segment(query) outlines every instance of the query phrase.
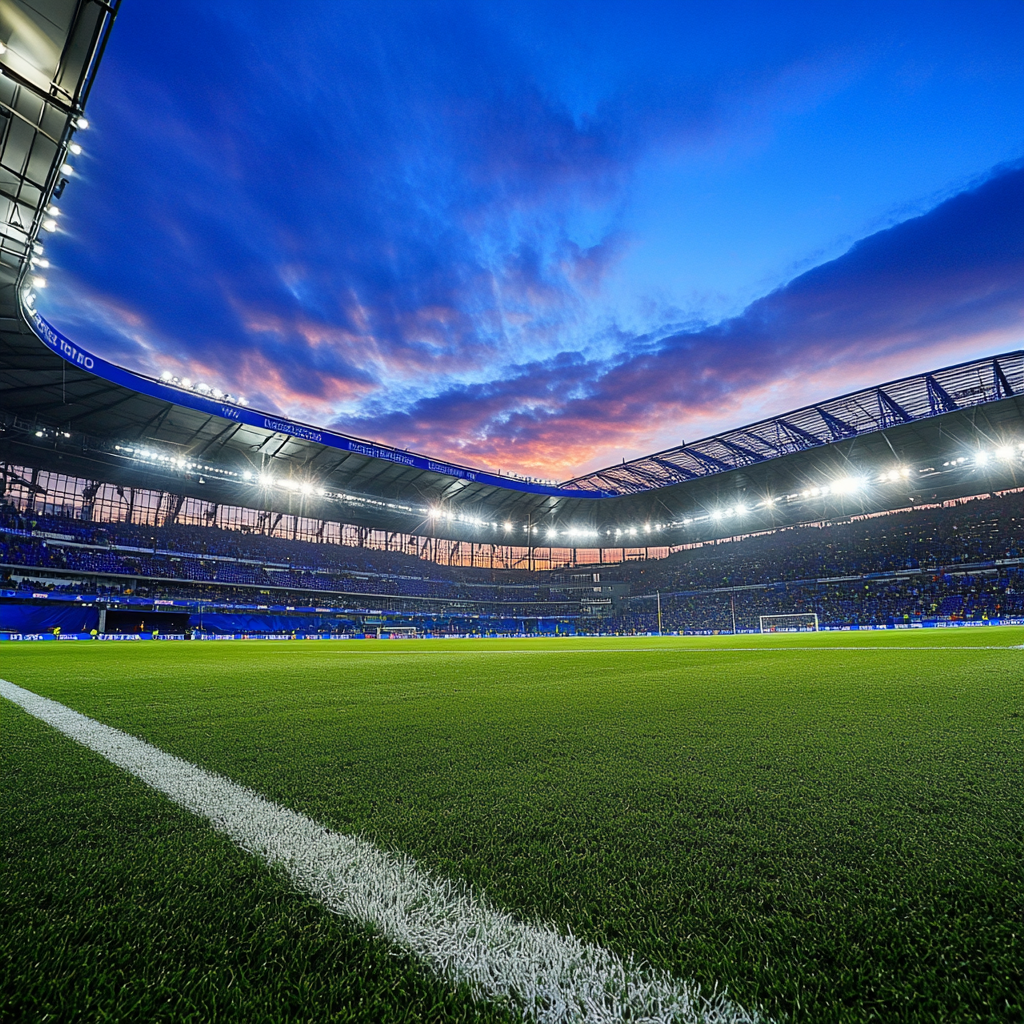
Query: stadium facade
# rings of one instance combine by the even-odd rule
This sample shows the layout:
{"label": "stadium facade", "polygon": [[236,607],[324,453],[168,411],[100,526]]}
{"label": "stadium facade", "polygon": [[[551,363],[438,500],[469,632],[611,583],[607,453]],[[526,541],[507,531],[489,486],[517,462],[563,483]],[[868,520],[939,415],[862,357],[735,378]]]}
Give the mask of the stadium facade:
{"label": "stadium facade", "polygon": [[[270,537],[368,548],[443,564],[465,564],[494,570],[580,567],[622,562],[734,537],[917,507],[940,507],[970,496],[1012,491],[1024,482],[1024,351],[1014,351],[888,382],[559,483],[498,474],[254,409],[226,383],[143,376],[88,352],[44,318],[37,307],[47,268],[46,241],[61,228],[59,201],[75,180],[74,160],[87,124],[84,108],[117,10],[117,3],[0,0],[9,45],[0,58],[0,213],[0,455],[4,501],[11,515],[168,528],[195,522]],[[556,601],[530,581],[530,598],[502,593],[507,619],[564,618],[609,610],[622,593],[582,574],[561,580]],[[415,614],[417,602],[430,602],[429,614],[496,614],[490,597],[409,594],[392,594],[374,614]],[[39,530],[19,520],[16,536],[50,533],[74,545],[75,531]],[[356,609],[362,623],[375,610]]]}

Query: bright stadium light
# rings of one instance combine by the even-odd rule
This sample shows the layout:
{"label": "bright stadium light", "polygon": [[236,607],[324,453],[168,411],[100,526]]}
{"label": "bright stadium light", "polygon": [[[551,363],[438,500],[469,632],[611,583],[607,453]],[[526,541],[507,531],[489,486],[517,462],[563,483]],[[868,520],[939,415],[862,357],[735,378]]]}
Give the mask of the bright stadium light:
{"label": "bright stadium light", "polygon": [[57,229],[57,221],[51,218],[43,221],[42,224],[42,228],[48,232],[55,232]]}
{"label": "bright stadium light", "polygon": [[634,527],[630,527],[628,532],[630,536],[636,536],[637,534],[637,529]]}
{"label": "bright stadium light", "polygon": [[39,276],[33,276],[31,280],[33,287],[41,289],[47,287],[47,282],[46,278]]}
{"label": "bright stadium light", "polygon": [[218,388],[214,387],[211,391],[211,395],[216,399],[220,399],[225,397],[223,392]]}
{"label": "bright stadium light", "polygon": [[847,476],[835,480],[832,484],[832,491],[838,494],[848,494],[860,490],[863,486],[865,482],[862,478],[857,477]]}
{"label": "bright stadium light", "polygon": [[168,370],[163,370],[159,378],[164,381],[171,381],[173,377],[172,373]]}
{"label": "bright stadium light", "polygon": [[191,379],[186,377],[181,379],[181,386],[187,389],[191,389],[193,385]]}
{"label": "bright stadium light", "polygon": [[243,471],[242,478],[246,481],[250,481],[252,478],[252,473],[249,471]]}
{"label": "bright stadium light", "polygon": [[974,461],[977,465],[982,466],[986,465],[988,461],[988,454],[983,451],[978,451],[975,455]]}
{"label": "bright stadium light", "polygon": [[87,130],[89,127],[89,121],[83,117],[78,117],[75,122],[75,128],[82,130]]}
{"label": "bright stadium light", "polygon": [[82,154],[82,148],[80,144],[72,142],[69,146],[69,151],[76,156]]}
{"label": "bright stadium light", "polygon": [[738,503],[733,510],[734,514],[739,515],[743,515],[747,510],[743,505]]}
{"label": "bright stadium light", "polygon": [[61,211],[59,207],[51,203],[46,206],[44,212],[51,217],[57,218],[61,216]]}
{"label": "bright stadium light", "polygon": [[75,170],[73,166],[67,163],[63,163],[60,169],[61,173],[69,176],[74,174]]}
{"label": "bright stadium light", "polygon": [[507,532],[511,531],[513,528],[513,524],[507,520],[503,525],[504,530]]}
{"label": "bright stadium light", "polygon": [[1015,453],[1012,447],[1004,445],[997,448],[995,453],[997,457],[1003,460],[1009,460],[1014,458]]}

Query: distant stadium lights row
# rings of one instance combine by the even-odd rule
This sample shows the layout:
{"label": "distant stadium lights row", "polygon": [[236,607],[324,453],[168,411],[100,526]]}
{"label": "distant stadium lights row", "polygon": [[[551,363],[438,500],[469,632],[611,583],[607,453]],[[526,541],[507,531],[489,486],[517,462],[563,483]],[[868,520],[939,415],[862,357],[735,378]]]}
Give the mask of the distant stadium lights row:
{"label": "distant stadium lights row", "polygon": [[243,396],[235,396],[203,382],[194,382],[189,377],[180,378],[167,369],[160,374],[160,381],[183,390],[192,391],[211,398],[244,407],[248,405],[248,400]]}
{"label": "distant stadium lights row", "polygon": [[[48,283],[46,277],[36,272],[39,268],[50,268],[49,260],[43,258],[44,248],[40,242],[34,241],[31,247],[29,261],[31,272],[28,281],[30,288],[38,290],[46,288]],[[43,211],[44,215],[40,227],[49,234],[57,231],[61,210],[54,202],[49,202]],[[73,120],[72,124],[73,130],[86,130],[89,126],[88,120],[82,116]],[[73,156],[80,156],[84,150],[78,142],[70,141],[66,150]],[[75,167],[65,160],[60,167],[61,174],[69,177],[75,174]],[[36,296],[32,291],[25,291],[24,301],[27,308],[33,309]],[[0,43],[0,55],[6,52],[7,47]]]}
{"label": "distant stadium lights row", "polygon": [[[315,481],[275,477],[268,472],[226,470],[194,461],[180,455],[155,451],[149,448],[115,445],[116,450],[136,459],[186,473],[209,473],[221,478],[233,478],[265,489],[278,488],[305,496],[312,495],[330,500],[422,516],[433,522],[440,521],[500,532],[490,543],[501,541],[511,545],[535,546],[538,540],[559,541],[566,547],[577,547],[582,542],[608,540],[617,548],[635,537],[640,546],[671,544],[671,540],[653,536],[665,530],[711,521],[716,522],[774,508],[780,502],[790,503],[860,493],[874,487],[909,481],[914,473],[934,472],[932,467],[914,470],[904,465],[896,465],[876,473],[840,476],[826,483],[782,496],[765,496],[760,501],[721,506],[672,522],[653,522],[598,529],[588,526],[526,523],[518,525],[508,519],[498,522],[451,507],[411,505],[342,492],[329,491]],[[967,456],[960,456],[942,463],[944,468],[984,467],[994,458],[1007,463],[1024,458],[1024,441],[1014,444],[1002,444],[989,452],[979,449]],[[198,391],[203,386],[186,381],[177,384]],[[198,482],[206,483],[201,475]]]}
{"label": "distant stadium lights row", "polygon": [[[684,518],[670,525],[685,526],[710,520],[716,521],[775,506],[778,501],[790,502],[835,496],[853,495],[866,490],[873,485],[907,482],[915,471],[904,465],[896,465],[876,474],[867,474],[844,476],[823,484],[779,497],[769,496],[747,507],[740,503],[730,506],[722,506]],[[998,446],[990,453],[980,448],[969,456],[960,456],[942,463],[943,467],[948,469],[969,465],[984,467],[994,458],[1007,462],[1024,457],[1024,441],[1015,445],[1005,444]],[[931,467],[916,470],[917,474],[929,472]]]}

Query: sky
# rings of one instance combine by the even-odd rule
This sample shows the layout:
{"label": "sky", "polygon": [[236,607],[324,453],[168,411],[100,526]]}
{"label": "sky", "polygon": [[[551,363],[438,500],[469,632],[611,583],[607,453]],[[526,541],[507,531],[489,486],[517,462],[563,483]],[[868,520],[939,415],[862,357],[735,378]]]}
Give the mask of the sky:
{"label": "sky", "polygon": [[121,7],[87,110],[90,121],[47,253],[52,265],[38,308],[68,337],[101,356],[155,377],[165,369],[245,396],[258,408],[465,464],[559,480],[889,379],[1023,346],[1024,336],[1024,3],[854,3],[434,2],[430,0],[128,3]]}

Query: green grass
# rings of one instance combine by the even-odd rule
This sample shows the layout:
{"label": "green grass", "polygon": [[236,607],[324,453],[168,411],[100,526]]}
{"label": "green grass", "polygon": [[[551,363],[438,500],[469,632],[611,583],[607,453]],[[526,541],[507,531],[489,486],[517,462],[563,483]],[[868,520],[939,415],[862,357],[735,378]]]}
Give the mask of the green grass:
{"label": "green grass", "polygon": [[[1024,1020],[1024,649],[1024,629],[989,629],[774,637],[488,642],[3,645],[1,676],[243,783],[340,831],[356,832],[482,887],[494,902],[708,985],[725,984],[735,1000],[799,1022]],[[0,950],[8,1019],[320,1020],[489,1019],[495,1013],[434,981],[369,937],[324,913],[206,827],[94,756],[0,700],[4,763]]]}

